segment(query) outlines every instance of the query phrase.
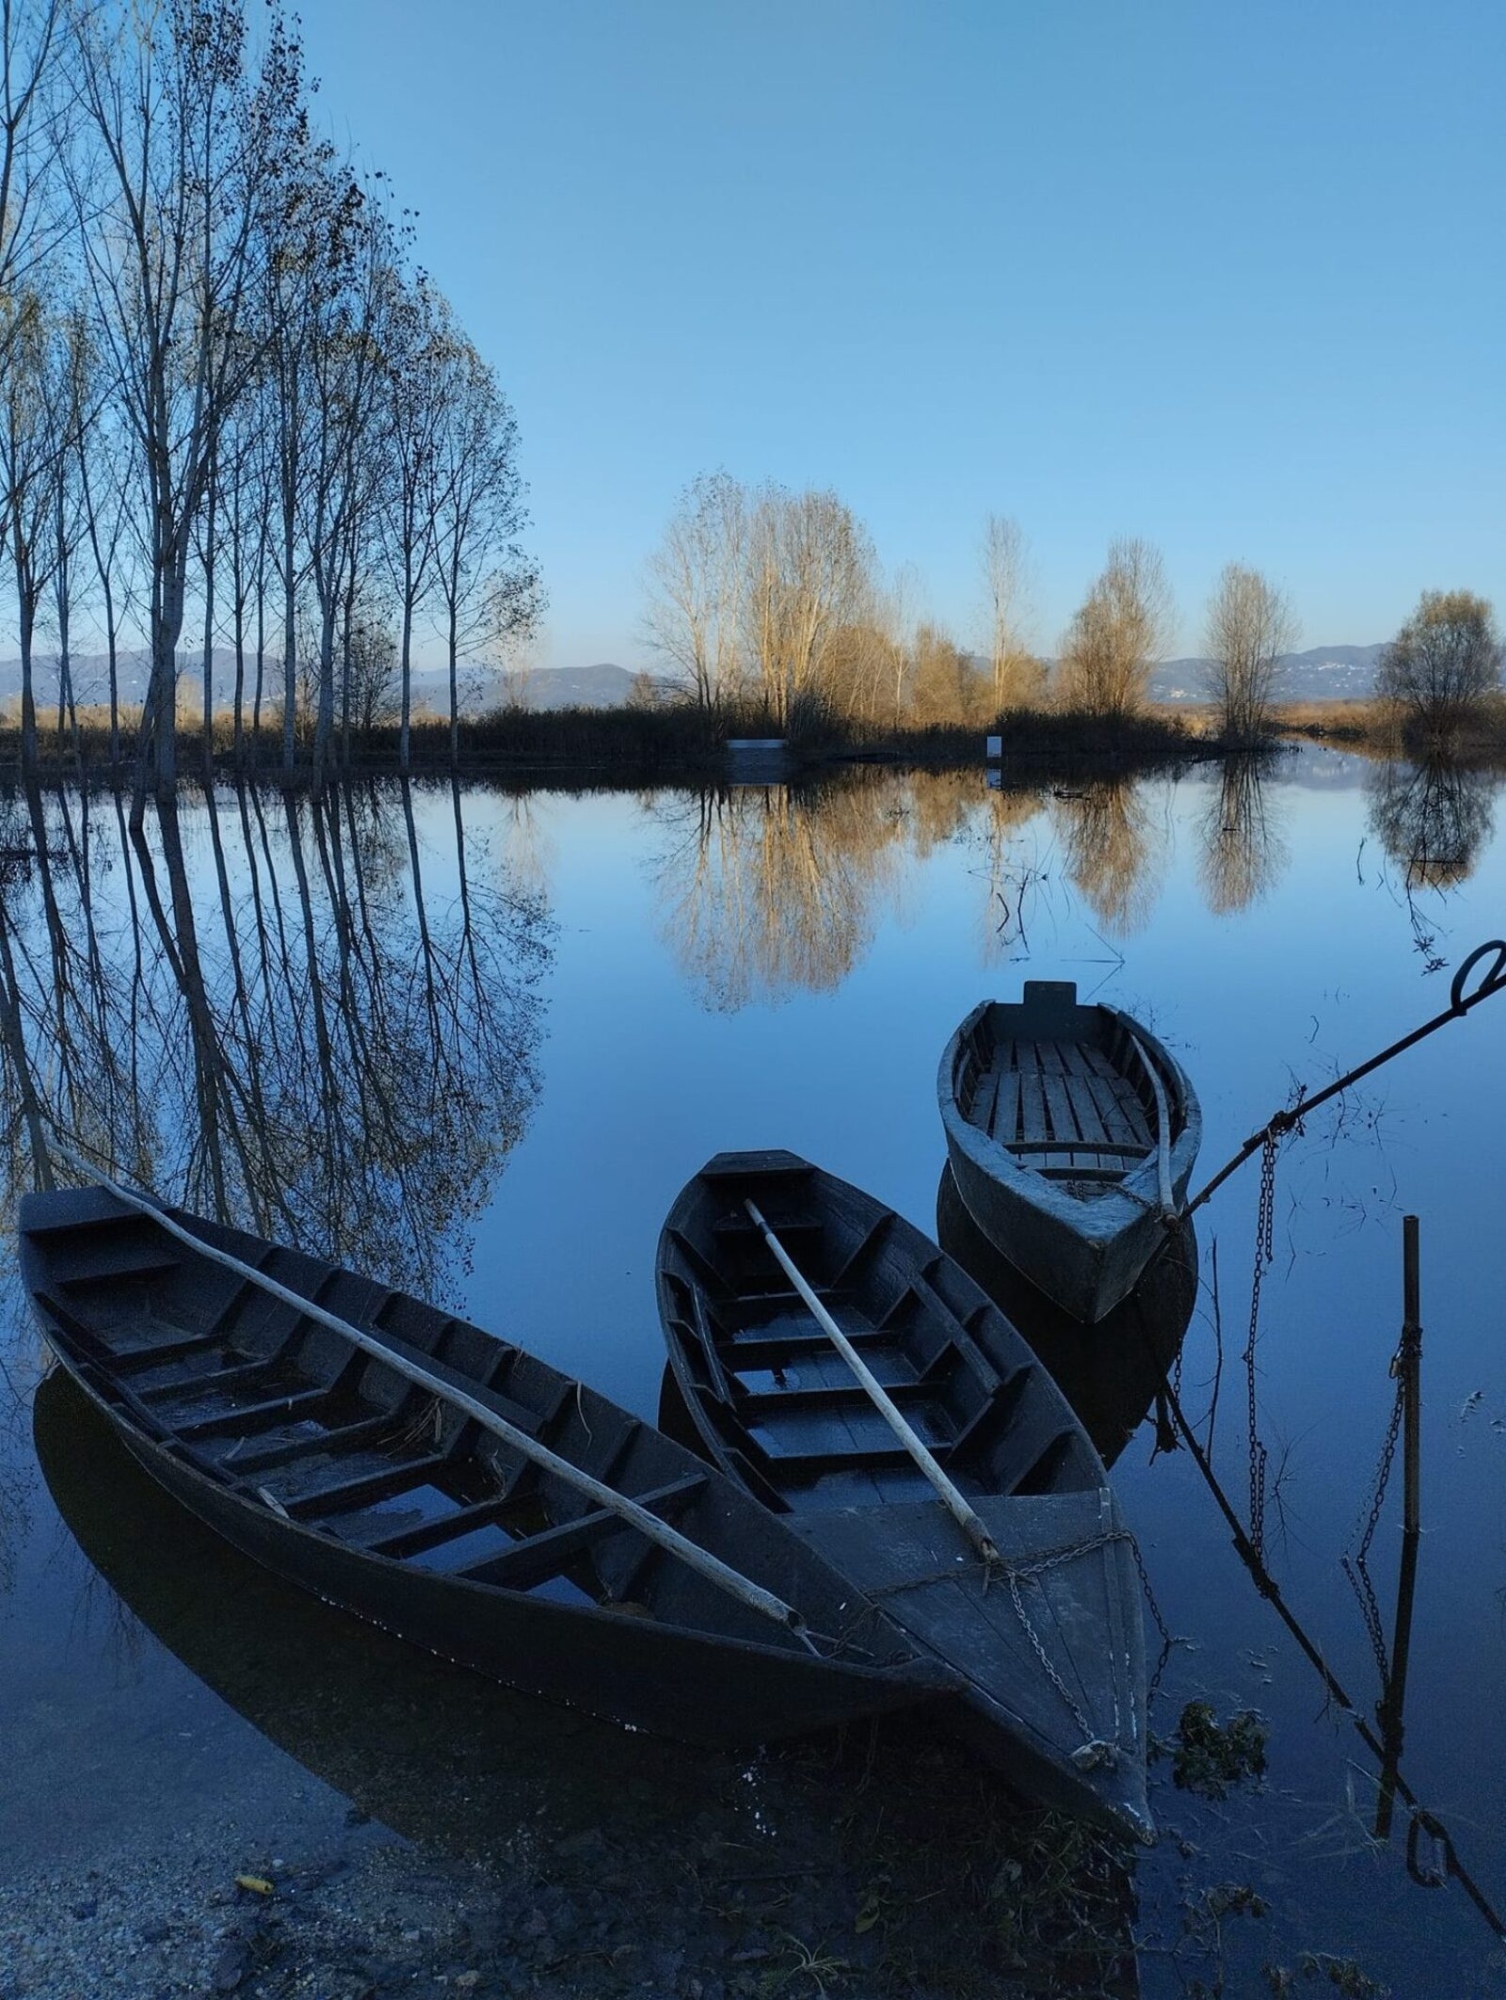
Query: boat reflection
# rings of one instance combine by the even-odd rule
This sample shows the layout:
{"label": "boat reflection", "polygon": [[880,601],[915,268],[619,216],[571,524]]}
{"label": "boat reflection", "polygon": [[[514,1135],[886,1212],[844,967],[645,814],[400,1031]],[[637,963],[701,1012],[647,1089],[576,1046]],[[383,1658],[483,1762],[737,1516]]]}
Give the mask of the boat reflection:
{"label": "boat reflection", "polygon": [[961,1200],[949,1165],[943,1169],[937,1197],[937,1241],[996,1302],[1052,1373],[1107,1465],[1112,1465],[1151,1409],[1182,1344],[1197,1299],[1198,1257],[1193,1224],[1184,1220],[1147,1267],[1133,1292],[1093,1327],[1084,1327],[1028,1282],[981,1233]]}
{"label": "boat reflection", "polygon": [[[914,1890],[916,1932],[896,1931],[896,1941],[949,1973],[947,1991],[978,1972],[965,1926],[921,1922],[939,1882],[967,1886],[998,1811],[996,1789],[958,1755],[949,1817],[938,1823],[928,1789],[937,1780],[934,1732],[902,1719],[788,1750],[789,1768],[664,1742],[507,1690],[413,1648],[285,1583],[226,1544],[160,1490],[60,1369],[39,1384],[32,1417],[36,1455],[59,1514],[109,1591],[122,1651],[136,1645],[142,1627],[245,1721],[363,1814],[437,1854],[503,1867],[511,1877],[593,1880],[629,1857],[644,1930],[676,1923],[687,1887],[714,1887],[728,1904],[729,1938],[739,1937],[741,1883],[782,1882],[776,1870],[809,1859],[805,1874],[829,1877],[834,1909],[855,1906],[854,1885],[889,1869]],[[1048,1859],[1038,1886],[1048,1921],[1094,1917],[1075,1954],[1094,1981],[1077,1989],[1134,2000],[1134,1878],[1112,1846],[1087,1843],[1058,1877]],[[986,1893],[963,1886],[974,1922],[993,1909]],[[1048,1977],[1061,1960],[1055,1934],[1039,1968]],[[828,1837],[834,1813],[846,1829],[840,1850]],[[1020,1849],[1029,1856],[1027,1814]],[[777,1835],[768,1815],[782,1806]]]}
{"label": "boat reflection", "polygon": [[656,1812],[695,1811],[695,1801],[732,1769],[727,1757],[671,1744],[493,1684],[356,1620],[242,1556],[159,1488],[60,1369],[37,1387],[32,1430],[37,1458],[58,1513],[121,1606],[223,1701],[304,1768],[393,1831],[458,1856],[501,1852],[543,1813],[557,1833],[600,1826],[624,1793],[652,1788]]}

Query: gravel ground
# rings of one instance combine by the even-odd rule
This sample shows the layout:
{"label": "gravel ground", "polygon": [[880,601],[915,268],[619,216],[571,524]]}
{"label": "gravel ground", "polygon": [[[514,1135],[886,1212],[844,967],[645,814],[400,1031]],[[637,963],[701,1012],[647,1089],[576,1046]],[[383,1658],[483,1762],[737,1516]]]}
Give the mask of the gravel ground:
{"label": "gravel ground", "polygon": [[998,1819],[1001,1795],[950,1749],[923,1741],[841,1752],[828,1743],[764,1762],[755,1773],[723,1765],[697,1811],[665,1818],[641,1786],[609,1824],[557,1832],[535,1825],[484,1855],[458,1856],[435,1841],[406,1842],[353,1806],[340,1833],[287,1854],[249,1847],[239,1828],[211,1826],[71,1872],[49,1867],[0,1885],[0,2000],[164,2000],[239,1993],[257,2000],[357,2000],[654,1995],[667,2000],[802,2000],[825,1993],[943,2000],[943,1996],[1112,1993],[1126,1905],[1097,1848],[1040,1817]]}
{"label": "gravel ground", "polygon": [[387,1996],[662,1996],[662,2000],[816,2000],[820,1994],[911,2000],[1108,1993],[1131,1917],[1131,1890],[1111,1856],[1075,1828],[1024,1811],[955,1743],[905,1718],[746,1757],[677,1747],[489,1684],[356,1622],[250,1564],[176,1508],[53,1384],[37,1394],[36,1443],[64,1518],[11,1605],[9,1674],[0,1705],[0,2000],[165,2000],[233,1993],[269,2000],[387,2000]]}

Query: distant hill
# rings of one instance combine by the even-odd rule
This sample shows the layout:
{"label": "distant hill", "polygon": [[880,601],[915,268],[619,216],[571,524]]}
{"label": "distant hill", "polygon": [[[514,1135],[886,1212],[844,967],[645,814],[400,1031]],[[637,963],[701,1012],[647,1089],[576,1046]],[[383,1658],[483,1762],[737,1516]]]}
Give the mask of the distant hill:
{"label": "distant hill", "polygon": [[615,708],[624,704],[636,675],[629,670],[610,662],[580,667],[532,669],[520,677],[522,704],[532,710],[554,710],[569,707]]}
{"label": "distant hill", "polygon": [[[606,662],[579,667],[533,668],[509,677],[489,673],[480,679],[462,668],[462,707],[474,711],[494,707],[510,689],[528,710],[556,710],[572,706],[614,708],[625,704],[636,675],[626,667]],[[1292,701],[1364,698],[1372,693],[1382,645],[1317,647],[1282,658],[1275,692],[1278,699]],[[1160,663],[1151,673],[1151,700],[1172,705],[1206,700],[1207,659],[1185,658]],[[75,698],[81,705],[107,700],[107,660],[103,654],[77,655],[72,663]],[[447,714],[449,697],[447,671],[429,668],[414,672],[413,699],[415,709]],[[128,704],[143,700],[149,663],[143,651],[121,653],[118,668],[121,700]],[[55,657],[39,649],[35,667],[36,696],[40,706],[56,701]],[[216,702],[228,705],[234,682],[234,655],[228,648],[215,649]],[[12,704],[20,691],[20,661],[0,661],[0,703]],[[184,702],[193,703],[201,672],[191,659],[182,676]],[[274,700],[281,685],[281,662],[268,659],[265,670],[267,695]],[[248,703],[254,680],[254,659],[246,659]]]}
{"label": "distant hill", "polygon": [[[1361,646],[1340,645],[1314,648],[1282,657],[1273,694],[1280,701],[1305,701],[1365,698],[1372,693],[1383,645]],[[1151,675],[1151,699],[1164,703],[1194,702],[1206,699],[1207,675],[1212,663],[1204,658],[1187,658],[1160,663]]]}
{"label": "distant hill", "polygon": [[[556,709],[572,706],[615,707],[624,704],[635,675],[616,664],[603,663],[585,667],[530,670],[520,676],[523,705],[535,709]],[[71,663],[75,700],[82,706],[108,701],[108,662],[106,654],[76,654]],[[489,671],[482,675],[461,666],[461,707],[472,711],[489,709],[502,701],[508,678]],[[425,668],[414,671],[411,693],[415,709],[447,714],[449,704],[448,672],[443,668]],[[116,662],[120,699],[126,705],[142,702],[147,688],[149,660],[145,650],[121,651]],[[40,708],[57,701],[56,654],[39,647],[34,659],[34,692]],[[214,657],[216,706],[229,706],[234,690],[235,662],[233,650],[217,646]],[[185,652],[180,682],[180,702],[192,707],[202,682],[202,661]],[[15,704],[21,689],[20,659],[0,661],[0,704]],[[282,685],[281,658],[268,657],[263,668],[267,698],[276,700]],[[255,673],[254,655],[245,661],[247,703],[252,699]]]}

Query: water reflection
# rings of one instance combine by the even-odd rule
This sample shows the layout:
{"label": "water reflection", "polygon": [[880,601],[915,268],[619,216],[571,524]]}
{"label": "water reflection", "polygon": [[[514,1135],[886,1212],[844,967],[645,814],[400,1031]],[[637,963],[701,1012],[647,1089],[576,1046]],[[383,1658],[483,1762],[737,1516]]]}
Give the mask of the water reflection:
{"label": "water reflection", "polygon": [[[999,1306],[1043,1361],[1088,1432],[1106,1465],[1113,1464],[1158,1399],[1186,1335],[1198,1291],[1198,1251],[1192,1223],[1183,1222],[1126,1299],[1091,1329],[1072,1319],[1026,1280],[983,1235],[962,1202],[949,1166],[943,1168],[937,1196],[937,1242]],[[1158,1411],[1158,1434],[1169,1435],[1170,1417]]]}
{"label": "water reflection", "polygon": [[448,814],[424,810],[425,829],[454,824],[443,897],[434,897],[410,788],[269,800],[251,789],[208,796],[199,808],[162,807],[148,837],[129,835],[118,802],[31,791],[8,803],[4,845],[23,839],[29,865],[0,891],[0,1033],[4,1037],[9,1189],[46,1177],[49,1132],[193,1208],[379,1274],[426,1296],[440,1291],[458,1233],[482,1205],[532,1110],[549,926],[539,898],[476,881],[457,787]]}
{"label": "water reflection", "polygon": [[1370,827],[1390,858],[1405,869],[1407,888],[1452,888],[1469,878],[1492,831],[1494,798],[1502,779],[1496,772],[1465,766],[1443,757],[1418,763],[1390,762],[1375,766],[1367,780]]}
{"label": "water reflection", "polygon": [[1067,856],[1069,877],[1099,921],[1112,936],[1127,937],[1144,927],[1154,907],[1160,874],[1151,864],[1160,858],[1144,786],[1127,777],[1119,776],[1053,792],[1050,814]]}
{"label": "water reflection", "polygon": [[1221,915],[1243,910],[1264,896],[1273,886],[1288,858],[1265,781],[1266,761],[1256,755],[1228,759],[1222,766],[1217,791],[1212,794],[1201,825],[1202,847],[1200,877],[1211,913]]}
{"label": "water reflection", "polygon": [[668,795],[653,802],[649,811],[663,838],[653,874],[663,930],[684,975],[707,1008],[733,1013],[751,1002],[834,990],[854,968],[874,933],[878,895],[893,879],[900,817],[879,787],[859,780],[802,791],[780,786]]}
{"label": "water reflection", "polygon": [[592,1826],[603,1811],[603,1790],[645,1781],[689,1793],[727,1765],[726,1757],[663,1743],[485,1681],[346,1615],[246,1558],[173,1501],[130,1456],[116,1434],[60,1370],[37,1387],[32,1424],[37,1458],[58,1513],[109,1590],[102,1599],[93,1578],[86,1615],[107,1621],[116,1657],[137,1651],[143,1627],[228,1705],[308,1770],[395,1831],[457,1855],[504,1848],[546,1802],[554,1826]]}

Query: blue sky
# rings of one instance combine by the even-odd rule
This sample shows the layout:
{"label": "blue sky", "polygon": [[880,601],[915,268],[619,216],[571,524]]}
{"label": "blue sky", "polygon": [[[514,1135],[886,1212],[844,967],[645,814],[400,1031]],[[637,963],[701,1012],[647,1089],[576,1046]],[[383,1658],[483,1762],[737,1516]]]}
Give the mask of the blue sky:
{"label": "blue sky", "polygon": [[1115,534],[1144,534],[1163,548],[1182,611],[1181,649],[1197,650],[1207,590],[1226,559],[1256,563],[1292,591],[1307,644],[1387,638],[1423,588],[1468,585],[1506,605],[1506,410],[1502,386],[1506,157],[1500,122],[1506,7],[1463,0],[1229,4],[1167,0],[424,0],[301,0],[306,44],[326,123],[419,210],[418,251],[513,398],[550,604],[547,663],[636,662],[642,567],[683,484],[703,469],[835,488],[869,526],[886,566],[915,565],[930,609],[966,637],[978,611],[977,542],[989,510],[1016,515],[1036,559],[1037,643],[1048,652]]}

